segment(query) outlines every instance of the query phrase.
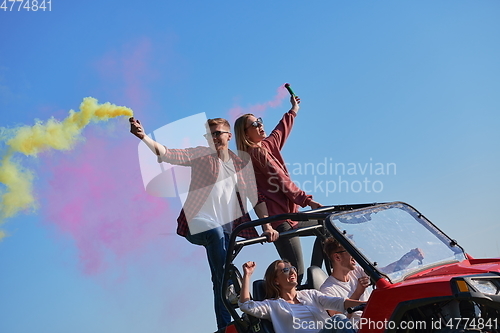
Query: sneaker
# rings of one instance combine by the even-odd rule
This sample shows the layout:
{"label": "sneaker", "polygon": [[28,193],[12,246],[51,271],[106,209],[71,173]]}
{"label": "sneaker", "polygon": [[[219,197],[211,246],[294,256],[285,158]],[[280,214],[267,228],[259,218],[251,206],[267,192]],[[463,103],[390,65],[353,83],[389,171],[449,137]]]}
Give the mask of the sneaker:
{"label": "sneaker", "polygon": [[239,296],[236,292],[233,284],[231,284],[227,287],[226,292],[226,297],[229,301],[233,305],[238,303],[239,297]]}

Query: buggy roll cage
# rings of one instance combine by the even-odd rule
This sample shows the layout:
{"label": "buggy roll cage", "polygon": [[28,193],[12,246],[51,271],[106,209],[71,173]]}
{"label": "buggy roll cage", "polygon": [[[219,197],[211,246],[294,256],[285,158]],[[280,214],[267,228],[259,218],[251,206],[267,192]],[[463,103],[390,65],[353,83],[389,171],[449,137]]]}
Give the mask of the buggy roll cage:
{"label": "buggy roll cage", "polygon": [[[231,303],[226,296],[226,289],[230,280],[231,280],[237,295],[240,295],[242,277],[240,271],[233,265],[233,261],[243,248],[250,245],[267,242],[267,238],[263,236],[245,240],[236,240],[237,235],[243,230],[282,220],[304,221],[317,220],[319,224],[306,227],[295,229],[280,233],[280,237],[293,236],[312,232],[317,236],[321,238],[325,238],[324,220],[331,214],[365,208],[377,205],[379,203],[369,203],[367,204],[356,204],[332,206],[327,206],[312,210],[296,213],[281,214],[244,223],[235,228],[230,236],[226,257],[222,284],[223,288],[219,291],[226,309],[227,308],[239,330],[244,331],[248,329],[249,323],[242,319],[236,311],[236,306]],[[381,275],[375,269],[375,273]],[[359,260],[366,260],[365,257]]]}

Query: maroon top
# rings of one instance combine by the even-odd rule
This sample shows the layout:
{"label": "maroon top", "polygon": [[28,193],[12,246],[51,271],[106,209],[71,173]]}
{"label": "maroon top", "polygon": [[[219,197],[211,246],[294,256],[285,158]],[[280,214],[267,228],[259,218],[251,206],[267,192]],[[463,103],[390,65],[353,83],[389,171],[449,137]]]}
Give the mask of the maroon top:
{"label": "maroon top", "polygon": [[[207,147],[199,147],[183,149],[167,149],[166,153],[160,158],[164,161],[173,164],[191,167],[191,179],[188,196],[177,220],[178,224],[177,233],[182,236],[186,236],[188,232],[188,223],[199,211],[205,202],[218,178],[219,166],[217,153]],[[237,175],[237,195],[241,211],[244,213],[241,217],[233,221],[233,230],[242,223],[250,221],[250,217],[246,211],[246,198],[248,198],[254,206],[264,201],[264,197],[258,193],[251,174],[246,174],[252,170],[245,167],[245,162],[229,150],[229,154],[234,164]],[[257,231],[253,228],[242,230],[238,236],[246,238],[251,238],[258,237]]]}
{"label": "maroon top", "polygon": [[[261,143],[261,147],[251,147],[248,152],[250,154],[255,172],[257,186],[260,193],[265,196],[267,208],[270,216],[287,213],[294,213],[298,212],[298,206],[304,207],[308,205],[312,199],[312,196],[307,194],[295,185],[291,179],[281,154],[281,151],[292,129],[296,113],[295,111],[289,110],[283,117],[276,127],[267,138],[263,139]],[[283,221],[276,221],[271,224],[274,228],[283,223]],[[293,227],[298,223],[295,221],[286,220]]]}

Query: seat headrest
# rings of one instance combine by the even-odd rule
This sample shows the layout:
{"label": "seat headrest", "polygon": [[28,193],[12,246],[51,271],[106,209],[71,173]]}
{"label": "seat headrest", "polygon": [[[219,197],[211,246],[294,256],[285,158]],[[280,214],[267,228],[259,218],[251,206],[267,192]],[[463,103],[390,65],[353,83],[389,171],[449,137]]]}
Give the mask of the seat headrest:
{"label": "seat headrest", "polygon": [[328,276],[320,267],[314,266],[310,266],[307,270],[307,284],[308,288],[313,289],[319,290],[321,286],[328,277]]}
{"label": "seat headrest", "polygon": [[265,281],[262,279],[258,280],[255,280],[253,283],[253,300],[261,301],[264,300],[265,296]]}

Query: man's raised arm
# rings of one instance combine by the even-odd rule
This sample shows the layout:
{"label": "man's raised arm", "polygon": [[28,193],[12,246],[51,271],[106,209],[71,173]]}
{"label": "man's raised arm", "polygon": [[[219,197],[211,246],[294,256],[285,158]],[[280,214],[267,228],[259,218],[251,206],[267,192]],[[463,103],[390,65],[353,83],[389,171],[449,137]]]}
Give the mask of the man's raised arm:
{"label": "man's raised arm", "polygon": [[140,121],[132,117],[129,120],[131,128],[130,127],[130,132],[140,139],[150,148],[152,152],[159,157],[165,155],[167,151],[166,147],[158,143],[151,138],[145,134],[144,129]]}

